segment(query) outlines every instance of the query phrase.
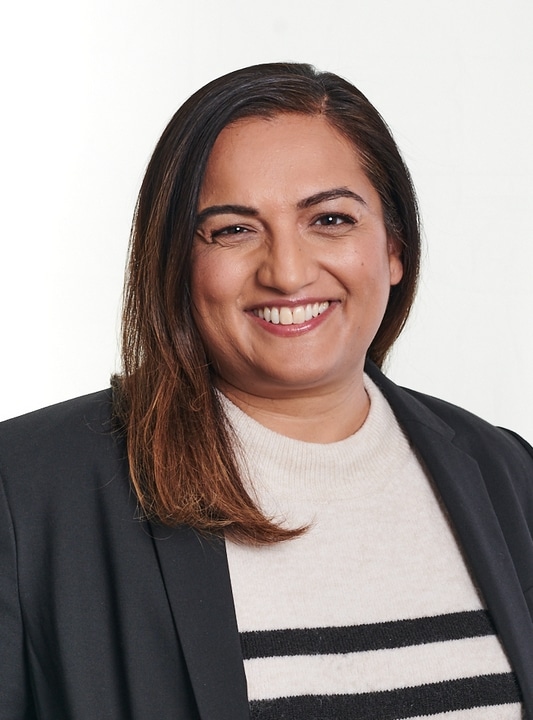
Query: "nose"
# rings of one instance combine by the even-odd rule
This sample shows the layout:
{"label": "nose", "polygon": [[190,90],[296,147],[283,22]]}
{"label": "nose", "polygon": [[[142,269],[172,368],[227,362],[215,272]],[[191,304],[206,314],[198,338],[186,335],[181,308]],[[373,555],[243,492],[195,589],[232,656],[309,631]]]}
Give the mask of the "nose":
{"label": "nose", "polygon": [[264,254],[257,272],[257,278],[261,285],[288,295],[293,294],[315,281],[319,272],[319,266],[311,245],[294,229],[285,232],[281,231],[271,234],[270,241],[264,249]]}

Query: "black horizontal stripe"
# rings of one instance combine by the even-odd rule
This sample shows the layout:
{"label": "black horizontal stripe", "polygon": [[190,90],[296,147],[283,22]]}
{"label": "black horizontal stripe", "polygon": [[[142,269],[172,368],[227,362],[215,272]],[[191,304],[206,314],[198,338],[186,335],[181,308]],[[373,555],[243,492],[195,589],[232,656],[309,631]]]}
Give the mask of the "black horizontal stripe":
{"label": "black horizontal stripe", "polygon": [[453,613],[421,618],[351,626],[244,632],[240,634],[244,659],[279,656],[330,654],[340,654],[402,647],[467,638],[487,636],[495,633],[489,614],[484,610]]}
{"label": "black horizontal stripe", "polygon": [[250,702],[251,720],[323,720],[335,718],[335,720],[397,720],[419,716],[430,716],[440,713],[521,702],[520,692],[514,674],[508,673],[455,680],[389,691],[348,695],[309,695]]}

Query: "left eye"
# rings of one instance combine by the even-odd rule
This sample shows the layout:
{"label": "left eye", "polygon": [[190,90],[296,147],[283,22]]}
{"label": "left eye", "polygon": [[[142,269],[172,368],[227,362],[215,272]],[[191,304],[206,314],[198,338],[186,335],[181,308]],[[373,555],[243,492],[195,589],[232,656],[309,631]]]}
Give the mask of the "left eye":
{"label": "left eye", "polygon": [[353,218],[343,215],[330,213],[332,214],[328,214],[322,215],[316,219],[314,224],[321,226],[336,226],[344,224],[354,224]]}

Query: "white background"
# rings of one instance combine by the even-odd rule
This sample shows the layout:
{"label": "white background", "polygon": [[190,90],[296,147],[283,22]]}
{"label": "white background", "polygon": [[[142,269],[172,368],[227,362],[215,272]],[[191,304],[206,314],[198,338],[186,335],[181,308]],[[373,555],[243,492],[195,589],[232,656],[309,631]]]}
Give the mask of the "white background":
{"label": "white background", "polygon": [[367,95],[388,121],[413,175],[421,201],[425,242],[423,278],[414,315],[389,364],[389,376],[400,382],[458,403],[498,424],[511,426],[533,441],[533,237],[531,217],[533,213],[533,4],[528,0],[343,0],[331,3],[296,0],[202,0],[185,4],[175,0],[29,0],[9,6],[0,19],[2,111],[0,115],[1,201],[0,307],[1,311],[0,414],[3,418],[106,386],[117,363],[118,319],[123,272],[132,211],[146,162],[168,119],[189,94],[214,77],[243,65],[276,60],[305,61],[347,77]]}

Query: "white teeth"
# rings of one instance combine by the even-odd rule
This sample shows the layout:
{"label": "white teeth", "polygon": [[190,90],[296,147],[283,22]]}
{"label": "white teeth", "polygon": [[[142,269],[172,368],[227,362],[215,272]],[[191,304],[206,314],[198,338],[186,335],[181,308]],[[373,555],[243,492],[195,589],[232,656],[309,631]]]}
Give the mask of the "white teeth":
{"label": "white teeth", "polygon": [[281,307],[279,313],[280,324],[285,325],[291,325],[293,322],[293,314],[290,309],[286,307]]}
{"label": "white teeth", "polygon": [[258,317],[274,324],[289,325],[293,324],[298,325],[310,320],[323,313],[331,304],[327,301],[299,306],[291,308],[283,306],[279,308],[275,307],[266,307],[253,311]]}
{"label": "white teeth", "polygon": [[295,308],[292,312],[292,320],[293,324],[302,324],[305,320],[305,307],[300,306]]}

